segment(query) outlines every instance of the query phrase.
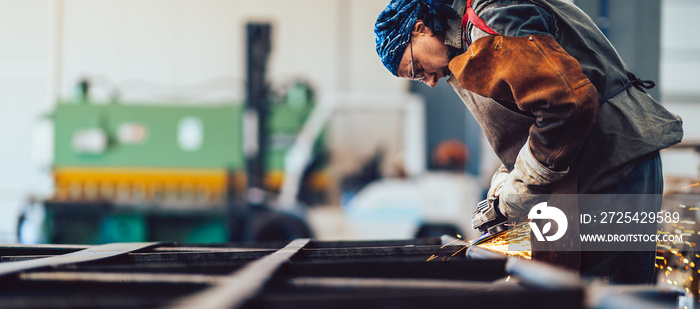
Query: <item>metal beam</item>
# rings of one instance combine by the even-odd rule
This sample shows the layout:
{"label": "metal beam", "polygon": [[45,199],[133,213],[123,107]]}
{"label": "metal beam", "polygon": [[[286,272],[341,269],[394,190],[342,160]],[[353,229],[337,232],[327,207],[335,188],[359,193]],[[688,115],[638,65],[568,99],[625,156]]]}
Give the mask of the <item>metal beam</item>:
{"label": "metal beam", "polygon": [[476,246],[472,246],[474,247],[469,247],[466,251],[467,258],[472,259],[506,259],[507,256],[497,252],[487,249]]}
{"label": "metal beam", "polygon": [[32,245],[8,244],[0,245],[0,256],[32,255],[56,255],[70,253],[89,248],[91,246],[85,245],[46,244]]}
{"label": "metal beam", "polygon": [[[449,290],[475,292],[476,291],[484,291],[489,292],[494,290],[494,282],[488,281],[489,282],[457,280],[432,279],[380,278],[364,278],[342,277],[295,277],[286,281],[287,285],[297,288],[319,288],[344,290],[353,289],[381,289],[404,290],[417,290],[426,291],[430,290],[445,291]],[[499,289],[520,290],[526,290],[515,284],[505,284],[499,282]]]}
{"label": "metal beam", "polygon": [[684,306],[678,302],[678,297],[684,294],[681,290],[674,290],[669,287],[665,288],[659,288],[658,286],[628,285],[609,286],[601,284],[595,284],[588,288],[587,295],[592,308],[608,309],[617,308],[654,309],[677,307],[672,305],[678,304],[677,308]]}
{"label": "metal beam", "polygon": [[45,282],[65,282],[76,283],[80,282],[97,283],[109,283],[128,284],[139,283],[162,284],[185,284],[214,285],[222,276],[191,274],[170,274],[148,273],[124,273],[102,272],[68,271],[58,271],[56,272],[32,272],[19,274],[20,279],[24,281]]}
{"label": "metal beam", "polygon": [[243,268],[221,279],[218,284],[195,295],[175,302],[171,308],[199,308],[220,309],[237,308],[241,306],[247,301],[258,294],[278,268],[309,243],[310,239],[298,239],[293,241],[283,248],[275,252],[247,265]]}
{"label": "metal beam", "polygon": [[518,277],[524,282],[545,290],[582,289],[583,287],[579,274],[567,270],[562,268],[558,268],[541,262],[532,261],[510,257],[506,263],[506,271],[511,274]]}
{"label": "metal beam", "polygon": [[346,308],[453,308],[457,304],[470,308],[555,308],[584,309],[583,290],[544,291],[502,282],[502,284],[492,286],[492,289],[463,290],[451,289],[396,289],[388,287],[376,288],[337,288],[314,287],[294,288],[290,290],[271,291],[252,301],[248,307],[253,308],[307,309]]}
{"label": "metal beam", "polygon": [[259,251],[249,251],[243,252],[239,251],[225,252],[192,252],[170,253],[138,253],[129,255],[129,259],[135,263],[170,262],[224,262],[234,264],[240,261],[245,261],[258,259],[275,252],[272,250],[268,250],[264,249]]}
{"label": "metal beam", "polygon": [[96,246],[75,252],[61,255],[38,259],[14,262],[0,263],[0,277],[35,269],[87,262],[101,260],[126,254],[130,252],[139,250],[163,244],[159,242],[147,242],[145,243],[115,243]]}
{"label": "metal beam", "polygon": [[[175,247],[168,250],[161,250],[161,248],[154,249],[153,252],[143,253],[129,253],[128,260],[133,263],[175,262],[194,262],[198,261],[207,262],[217,261],[230,262],[232,265],[239,261],[248,261],[257,259],[269,254],[273,253],[277,250],[271,249],[240,249],[232,248],[229,250],[225,249],[201,251],[189,250],[179,250]],[[38,259],[56,256],[57,255],[15,255],[11,256],[4,256],[0,257],[0,262],[13,262]]]}
{"label": "metal beam", "polygon": [[449,257],[454,260],[465,258],[461,246],[454,246],[450,245],[444,246],[438,246],[434,245],[428,246],[420,246],[406,245],[408,246],[386,247],[364,247],[342,248],[306,249],[298,255],[299,260],[321,260],[326,262],[335,261],[340,261],[359,260],[363,261],[376,260],[394,260],[397,256],[405,260],[410,259],[428,261],[431,256],[440,257]]}
{"label": "metal beam", "polygon": [[441,245],[439,237],[430,237],[428,238],[423,238],[399,240],[371,240],[349,241],[314,241],[308,245],[305,249],[344,248],[359,247],[386,247],[409,246]]}
{"label": "metal beam", "polygon": [[477,281],[492,281],[506,276],[505,267],[506,259],[494,260],[459,260],[441,261],[435,259],[429,262],[423,261],[407,261],[403,259],[376,261],[325,262],[321,261],[299,262],[295,256],[295,261],[280,268],[276,276],[283,277],[313,276],[318,277],[369,277],[393,279],[403,278],[424,279],[464,280]]}

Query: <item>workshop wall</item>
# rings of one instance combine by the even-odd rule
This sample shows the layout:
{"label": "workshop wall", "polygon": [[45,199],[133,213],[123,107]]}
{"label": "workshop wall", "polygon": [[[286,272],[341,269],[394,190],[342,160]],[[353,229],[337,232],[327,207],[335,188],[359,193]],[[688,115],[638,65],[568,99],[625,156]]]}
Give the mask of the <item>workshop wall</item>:
{"label": "workshop wall", "polygon": [[[671,111],[681,116],[684,121],[684,142],[695,142],[700,141],[700,122],[696,121],[700,113],[700,49],[700,41],[694,38],[698,36],[694,32],[700,28],[700,20],[696,17],[700,15],[700,2],[692,0],[666,0],[662,2],[661,19],[661,31],[660,90],[663,104]],[[700,173],[700,155],[691,149],[682,150],[665,150],[662,155],[665,174],[697,178]]]}
{"label": "workshop wall", "polygon": [[242,99],[245,68],[245,23],[252,21],[270,22],[272,26],[272,50],[269,67],[269,77],[273,85],[280,85],[291,80],[300,78],[309,81],[321,95],[330,91],[337,91],[397,93],[405,90],[406,82],[391,77],[380,64],[373,46],[373,23],[384,4],[380,1],[301,0],[295,1],[274,0],[256,1],[207,0],[156,0],[150,1],[126,0],[65,0],[57,13],[62,15],[63,21],[56,30],[61,37],[60,58],[62,63],[59,94],[66,99],[73,95],[76,82],[84,76],[92,77],[95,83],[94,99],[108,99],[115,86],[124,101],[133,101],[153,99],[210,100]]}
{"label": "workshop wall", "polygon": [[92,99],[105,102],[117,94],[122,102],[202,102],[241,101],[244,95],[245,57],[245,24],[251,21],[271,22],[273,26],[272,49],[269,67],[269,77],[273,86],[280,87],[293,79],[302,79],[311,83],[319,96],[329,92],[404,93],[409,83],[393,77],[382,67],[372,44],[374,19],[386,4],[380,1],[304,0],[293,1],[271,0],[258,1],[226,0],[155,0],[151,1],[109,0],[0,0],[0,38],[4,42],[0,52],[0,128],[2,159],[0,165],[0,242],[14,241],[19,210],[30,196],[45,197],[53,192],[50,173],[52,130],[49,122],[41,120],[41,116],[50,113],[57,99],[73,99],[79,79],[90,78]]}
{"label": "workshop wall", "polygon": [[50,79],[49,32],[49,0],[1,0],[0,5],[0,40],[2,44],[0,51],[0,207],[0,242],[11,242],[15,240],[15,229],[20,207],[24,204],[30,195],[46,193],[50,190],[51,185],[47,170],[39,170],[37,162],[42,156],[34,151],[42,139],[34,138],[40,130],[40,114],[50,109],[53,104],[49,98]]}

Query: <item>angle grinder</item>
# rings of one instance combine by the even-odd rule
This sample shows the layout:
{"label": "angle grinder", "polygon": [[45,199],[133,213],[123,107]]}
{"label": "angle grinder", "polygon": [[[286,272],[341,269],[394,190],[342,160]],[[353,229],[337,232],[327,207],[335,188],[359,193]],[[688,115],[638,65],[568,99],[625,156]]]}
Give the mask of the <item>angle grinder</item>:
{"label": "angle grinder", "polygon": [[472,216],[472,224],[474,228],[479,230],[482,234],[479,238],[472,242],[471,246],[480,244],[492,239],[508,230],[507,221],[507,217],[501,213],[498,207],[498,198],[492,198],[492,197],[478,203],[475,211]]}

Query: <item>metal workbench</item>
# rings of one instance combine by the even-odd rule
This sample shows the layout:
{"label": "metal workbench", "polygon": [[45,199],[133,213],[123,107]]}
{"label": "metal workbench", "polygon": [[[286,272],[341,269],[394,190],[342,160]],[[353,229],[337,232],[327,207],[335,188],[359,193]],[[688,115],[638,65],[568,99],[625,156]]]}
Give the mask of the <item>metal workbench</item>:
{"label": "metal workbench", "polygon": [[444,237],[394,241],[345,241],[333,242],[298,239],[291,242],[180,245],[169,243],[125,243],[94,246],[58,245],[0,245],[0,308],[162,308],[436,308],[444,306],[464,306],[468,308],[617,308],[630,306],[636,308],[672,308],[676,306],[679,293],[654,287],[608,287],[581,280],[576,275],[535,262],[505,256],[479,248],[467,248],[465,244]]}

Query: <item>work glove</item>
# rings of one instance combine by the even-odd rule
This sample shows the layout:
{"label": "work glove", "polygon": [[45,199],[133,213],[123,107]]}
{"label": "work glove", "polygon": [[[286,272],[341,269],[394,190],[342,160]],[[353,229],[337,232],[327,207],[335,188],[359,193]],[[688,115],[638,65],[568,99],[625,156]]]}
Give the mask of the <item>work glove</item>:
{"label": "work glove", "polygon": [[501,164],[494,174],[491,179],[490,186],[487,195],[487,199],[494,200],[498,198],[502,188],[508,178],[510,174],[505,165]]}
{"label": "work glove", "polygon": [[508,175],[506,179],[498,191],[494,193],[499,197],[499,209],[501,213],[508,217],[508,221],[523,221],[526,219],[530,209],[536,205],[539,194],[543,194],[547,193],[549,185],[564,178],[568,172],[568,168],[563,171],[554,171],[546,167],[536,160],[531,151],[528,140],[520,150],[516,160],[514,168]]}

